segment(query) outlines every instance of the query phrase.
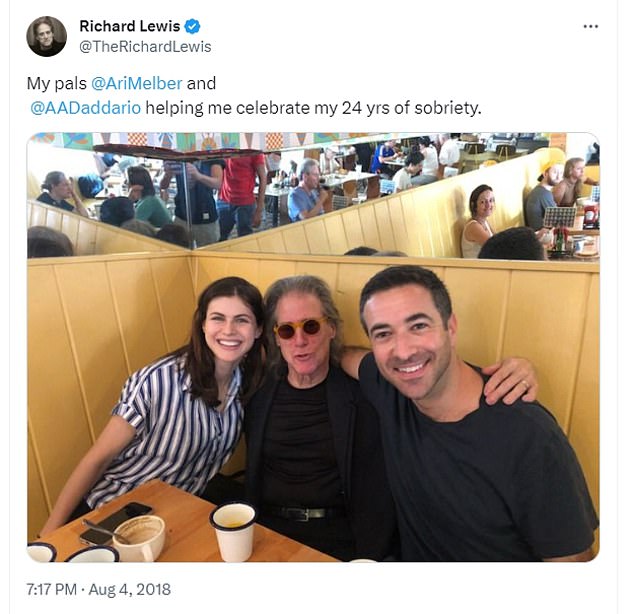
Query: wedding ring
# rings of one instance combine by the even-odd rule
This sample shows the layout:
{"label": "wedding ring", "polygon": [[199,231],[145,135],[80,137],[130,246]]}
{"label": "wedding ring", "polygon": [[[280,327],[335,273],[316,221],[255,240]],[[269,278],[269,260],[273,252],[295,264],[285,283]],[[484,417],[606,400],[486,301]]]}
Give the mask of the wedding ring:
{"label": "wedding ring", "polygon": [[523,379],[521,382],[525,387],[526,391],[527,390],[531,387],[530,386],[527,381]]}

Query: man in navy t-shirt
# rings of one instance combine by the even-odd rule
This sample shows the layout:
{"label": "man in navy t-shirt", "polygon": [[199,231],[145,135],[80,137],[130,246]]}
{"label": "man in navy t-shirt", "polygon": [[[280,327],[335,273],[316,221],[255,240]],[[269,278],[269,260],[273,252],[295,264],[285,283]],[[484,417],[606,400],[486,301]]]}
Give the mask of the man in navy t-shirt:
{"label": "man in navy t-shirt", "polygon": [[[433,272],[416,266],[406,265],[385,268],[370,279],[361,292],[360,307],[362,323],[371,341],[372,353],[348,349],[341,364],[350,375],[359,377],[361,389],[379,413],[389,483],[395,500],[403,559],[410,561],[586,561],[593,557],[591,549],[598,521],[579,463],[565,436],[550,413],[538,403],[518,400],[509,407],[499,402],[489,406],[483,393],[487,377],[460,359],[456,351],[456,320],[446,288]],[[528,398],[528,383],[521,379],[513,396]]]}

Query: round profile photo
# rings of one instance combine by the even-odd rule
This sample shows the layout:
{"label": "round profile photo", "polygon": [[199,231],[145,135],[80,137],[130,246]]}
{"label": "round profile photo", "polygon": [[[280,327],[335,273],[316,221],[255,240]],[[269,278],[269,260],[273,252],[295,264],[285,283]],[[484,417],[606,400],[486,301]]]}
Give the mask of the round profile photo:
{"label": "round profile photo", "polygon": [[65,26],[58,19],[48,16],[43,16],[34,20],[29,26],[27,33],[27,41],[31,50],[34,53],[40,56],[47,57],[56,55],[64,48],[67,38]]}

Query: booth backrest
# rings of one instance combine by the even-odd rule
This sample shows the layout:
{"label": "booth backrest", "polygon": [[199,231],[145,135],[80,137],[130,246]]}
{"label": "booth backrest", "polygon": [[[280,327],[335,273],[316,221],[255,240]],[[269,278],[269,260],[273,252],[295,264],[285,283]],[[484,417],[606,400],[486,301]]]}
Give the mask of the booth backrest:
{"label": "booth backrest", "polygon": [[564,161],[564,154],[560,149],[540,149],[534,153],[392,195],[376,199],[303,221],[204,247],[199,251],[226,251],[291,254],[340,255],[357,246],[364,245],[383,251],[400,250],[413,257],[461,258],[461,231],[469,215],[468,199],[473,189],[482,183],[493,187],[497,206],[492,217],[492,226],[497,231],[524,224],[523,203],[526,191],[536,186],[542,162],[548,160]]}
{"label": "booth backrest", "polygon": [[73,244],[75,255],[80,256],[121,253],[145,252],[182,251],[181,247],[161,241],[157,239],[126,230],[72,213],[56,207],[47,205],[30,199],[27,203],[27,226],[46,226],[62,232],[67,235]]}
{"label": "booth backrest", "polygon": [[[490,364],[507,355],[527,356],[536,366],[540,382],[540,400],[554,413],[578,454],[595,502],[598,506],[599,360],[599,266],[586,263],[514,262],[445,259],[289,256],[196,251],[192,253],[140,254],[28,261],[28,327],[29,539],[40,529],[70,472],[106,423],[128,374],[186,342],[197,295],[213,280],[228,275],[244,276],[264,291],[275,280],[286,275],[313,274],[322,277],[331,287],[342,316],[345,339],[349,344],[368,345],[357,316],[360,288],[371,275],[388,264],[416,263],[433,269],[447,283],[458,319],[458,349],[463,358],[475,364]],[[245,460],[237,455],[232,467],[241,466]]]}

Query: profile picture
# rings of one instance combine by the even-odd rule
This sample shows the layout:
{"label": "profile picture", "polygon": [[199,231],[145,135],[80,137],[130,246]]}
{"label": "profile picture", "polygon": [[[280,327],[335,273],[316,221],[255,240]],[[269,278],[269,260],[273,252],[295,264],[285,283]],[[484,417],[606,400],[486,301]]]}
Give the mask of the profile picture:
{"label": "profile picture", "polygon": [[27,32],[27,41],[31,50],[36,54],[40,56],[47,57],[56,55],[64,48],[67,38],[66,30],[63,24],[58,19],[48,16],[41,16],[33,21],[29,26]]}

